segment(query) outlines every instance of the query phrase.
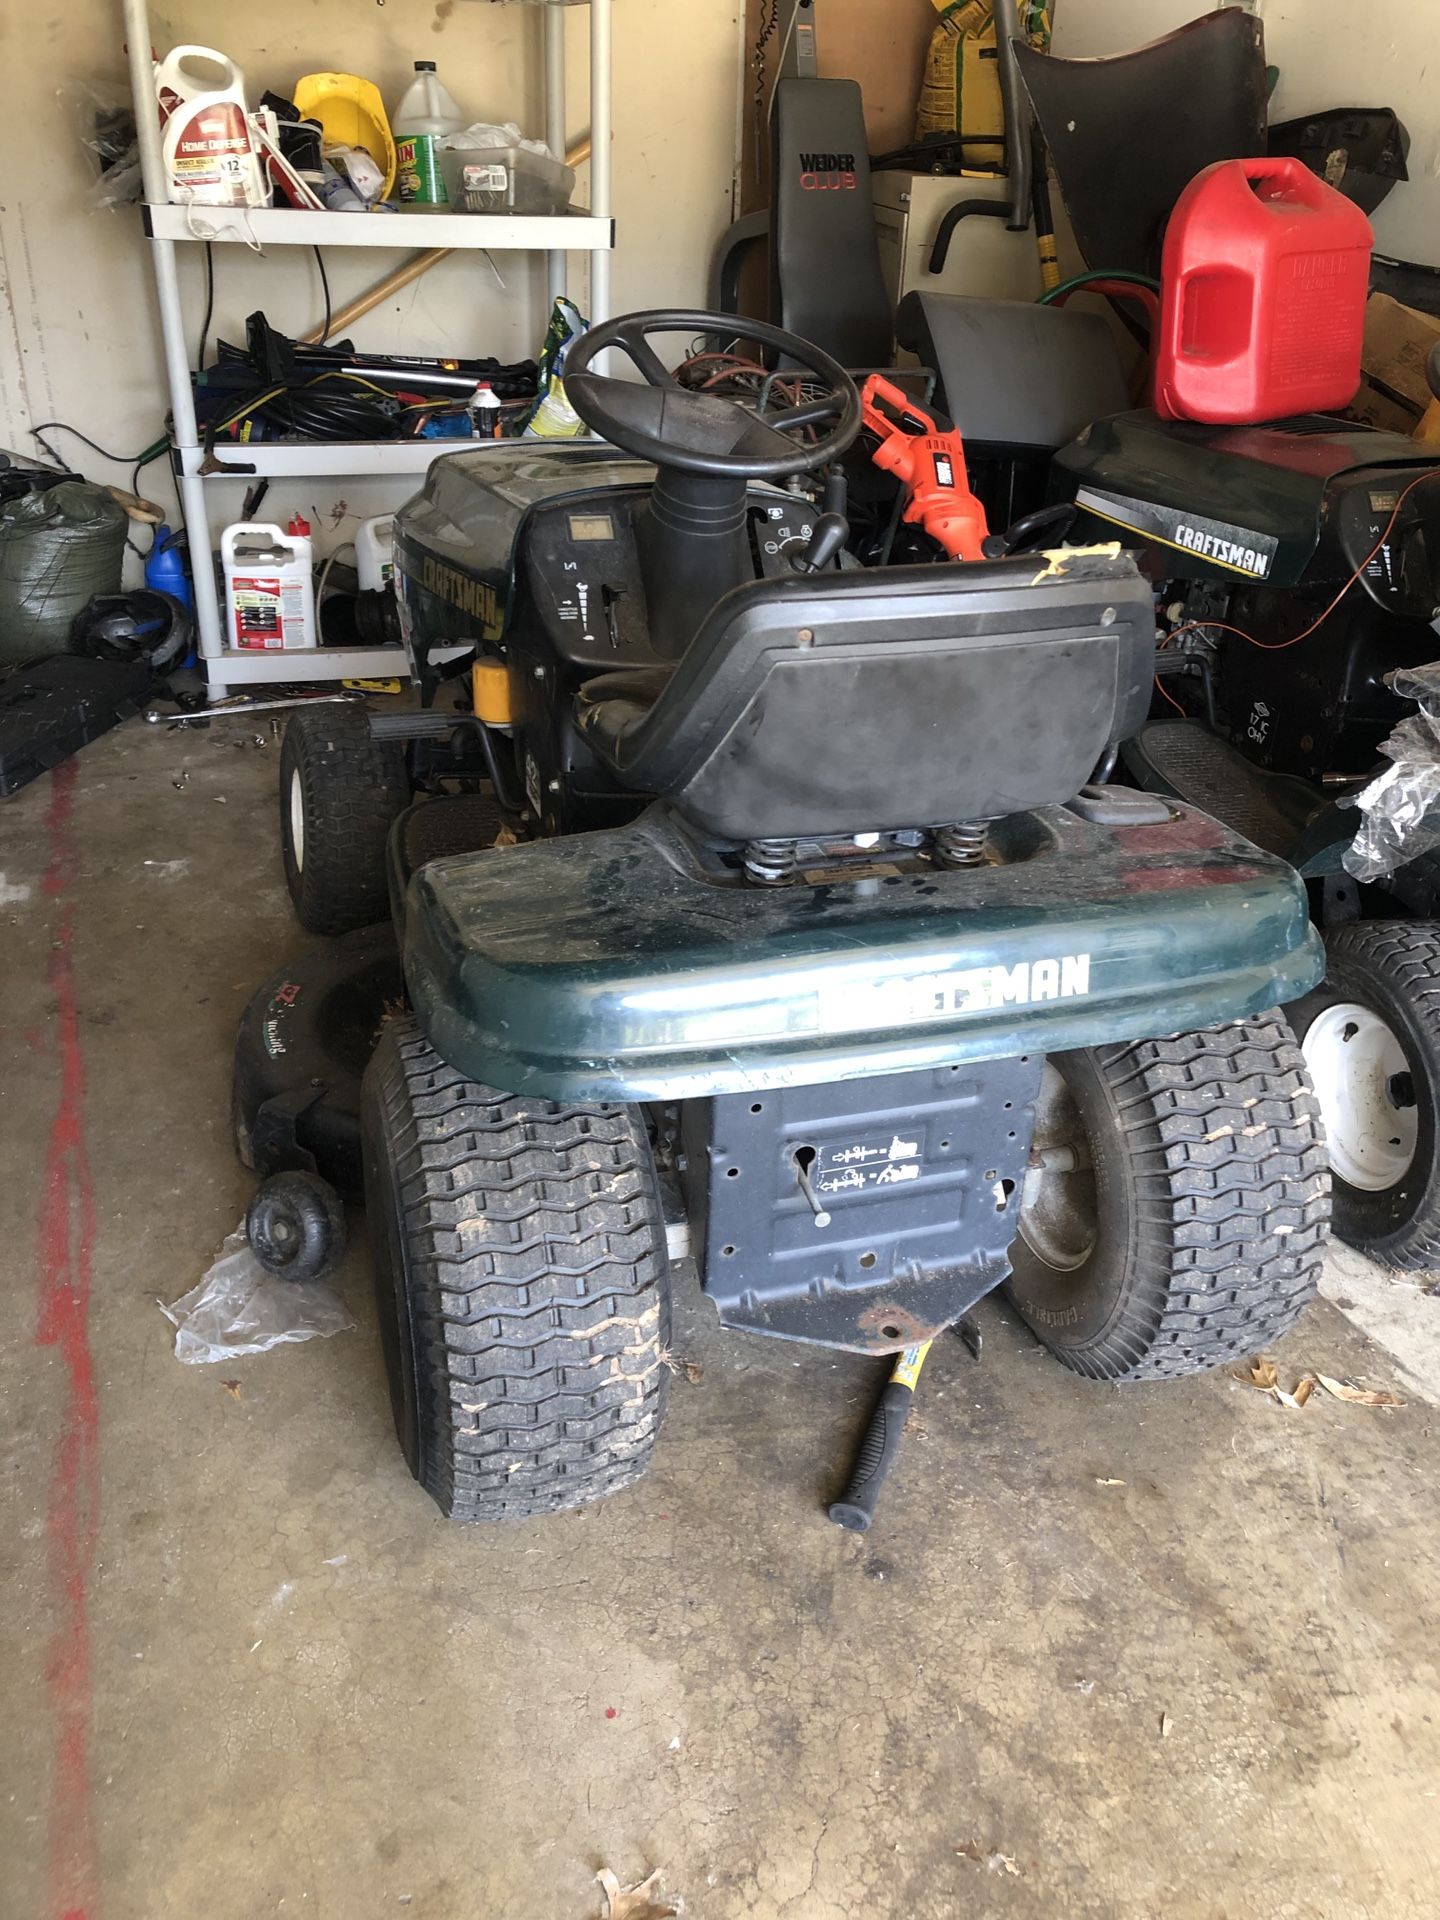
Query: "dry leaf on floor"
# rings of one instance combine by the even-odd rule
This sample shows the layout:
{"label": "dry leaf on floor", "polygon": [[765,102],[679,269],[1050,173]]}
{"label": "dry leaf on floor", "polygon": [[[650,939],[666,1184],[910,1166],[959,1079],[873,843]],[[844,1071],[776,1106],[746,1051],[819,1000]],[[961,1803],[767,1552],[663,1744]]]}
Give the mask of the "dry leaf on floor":
{"label": "dry leaf on floor", "polygon": [[676,1378],[683,1375],[689,1384],[699,1384],[704,1378],[704,1369],[700,1364],[676,1355],[666,1350],[661,1356],[663,1363]]}
{"label": "dry leaf on floor", "polygon": [[1011,1875],[1019,1875],[1021,1870],[1015,1858],[999,1851],[984,1852],[974,1840],[954,1848],[956,1855],[985,1866],[991,1873],[1002,1871]]}
{"label": "dry leaf on floor", "polygon": [[1332,1396],[1344,1402],[1363,1406],[1399,1408],[1406,1404],[1399,1396],[1385,1391],[1363,1389],[1336,1380],[1321,1373],[1316,1376],[1320,1385]]}
{"label": "dry leaf on floor", "polygon": [[658,1890],[662,1872],[658,1868],[638,1885],[627,1890],[622,1889],[615,1875],[607,1869],[601,1869],[596,1875],[607,1899],[604,1920],[666,1920],[666,1916],[677,1916],[683,1914],[683,1901],[662,1895]]}
{"label": "dry leaf on floor", "polygon": [[231,1396],[237,1400],[241,1398],[242,1382],[238,1379],[224,1379],[220,1384]]}
{"label": "dry leaf on floor", "polygon": [[1280,1386],[1277,1369],[1272,1361],[1261,1359],[1254,1361],[1247,1369],[1231,1374],[1237,1381],[1255,1388],[1291,1410],[1301,1410],[1312,1395],[1316,1383],[1315,1376],[1308,1374],[1301,1376],[1293,1390],[1288,1391]]}

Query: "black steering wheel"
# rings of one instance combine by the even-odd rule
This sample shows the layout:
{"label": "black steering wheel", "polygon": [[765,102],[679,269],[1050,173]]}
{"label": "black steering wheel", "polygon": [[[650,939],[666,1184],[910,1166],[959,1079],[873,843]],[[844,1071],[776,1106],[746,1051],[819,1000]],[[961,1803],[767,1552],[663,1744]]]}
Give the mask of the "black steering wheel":
{"label": "black steering wheel", "polygon": [[[743,480],[775,480],[822,467],[846,452],[862,428],[861,397],[853,379],[837,361],[815,345],[768,323],[713,312],[667,309],[626,315],[594,327],[567,354],[564,371],[565,395],[590,430],[628,453],[660,467],[696,475]],[[752,411],[735,400],[684,388],[649,344],[652,335],[672,332],[743,337],[781,354],[800,376],[822,383],[830,390],[815,400]],[[644,385],[587,371],[597,357],[611,348],[623,352],[643,377]],[[789,441],[787,434],[826,422],[834,423],[811,445]]]}

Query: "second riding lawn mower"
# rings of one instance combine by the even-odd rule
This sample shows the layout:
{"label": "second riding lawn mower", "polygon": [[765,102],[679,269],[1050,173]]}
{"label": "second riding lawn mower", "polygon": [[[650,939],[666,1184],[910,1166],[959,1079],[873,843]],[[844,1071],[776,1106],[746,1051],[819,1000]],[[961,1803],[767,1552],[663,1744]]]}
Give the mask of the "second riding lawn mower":
{"label": "second riding lawn mower", "polygon": [[[1212,425],[1126,408],[1126,372],[1113,330],[1092,313],[940,300],[921,293],[901,307],[899,338],[942,372],[941,399],[961,425],[1006,518],[1026,506],[1073,511],[1067,538],[1121,539],[1155,589],[1160,646],[1153,716],[1122,751],[1122,769],[1141,787],[1187,800],[1298,867],[1328,950],[1326,982],[1289,1011],[1323,1104],[1334,1185],[1334,1228],[1345,1240],[1397,1268],[1440,1266],[1440,864],[1432,854],[1354,879],[1345,864],[1362,817],[1352,803],[1377,766],[1382,743],[1414,708],[1391,680],[1436,658],[1440,583],[1440,472],[1433,448],[1342,419],[1312,414],[1255,425]],[[1284,193],[1290,160],[1253,159],[1266,151],[1263,27],[1235,10],[1207,16],[1152,46],[1109,60],[1061,61],[1016,41],[1010,51],[1027,89],[1081,247],[1093,268],[1142,279],[1160,266],[1169,217],[1183,191],[1224,172],[1236,207]],[[1296,216],[1318,226],[1342,200],[1313,180]],[[1185,114],[1158,127],[1145,105],[1159,97],[1186,101]],[[1375,205],[1375,181],[1351,168],[1342,177],[1363,207]],[[1351,146],[1385,115],[1342,115]],[[1223,275],[1209,274],[1173,303],[1183,317],[1204,284],[1222,289]],[[1271,150],[1292,148],[1294,129],[1271,129]],[[1116,176],[1138,185],[1116,197]]]}
{"label": "second riding lawn mower", "polygon": [[1334,1228],[1343,1239],[1395,1267],[1440,1264],[1440,860],[1431,852],[1361,883],[1344,866],[1362,816],[1353,803],[1376,767],[1382,743],[1415,705],[1391,688],[1390,676],[1432,661],[1440,650],[1432,622],[1440,602],[1440,468],[1433,451],[1402,437],[1320,415],[1249,428],[1164,420],[1152,409],[1122,410],[1126,379],[1112,334],[1100,316],[1037,306],[913,296],[900,313],[901,338],[941,371],[939,398],[961,423],[975,490],[1011,511],[1017,484],[1027,520],[1078,541],[1121,540],[1153,589],[1159,638],[1152,711],[1120,749],[1119,770],[1141,788],[1187,801],[1297,867],[1329,954],[1326,981],[1289,1010],[1323,1105],[1334,1183]]}
{"label": "second riding lawn mower", "polygon": [[[1326,982],[1291,1011],[1326,1113],[1338,1234],[1393,1267],[1440,1266],[1440,856],[1431,853],[1357,884],[1343,864],[1361,816],[1348,804],[1374,770],[1380,745],[1413,707],[1389,677],[1435,659],[1440,583],[1440,493],[1434,449],[1340,419],[1312,416],[1257,426],[1210,426],[1134,408],[1122,335],[1099,314],[1059,305],[956,298],[916,291],[900,303],[898,341],[939,375],[934,397],[962,431],[974,488],[991,523],[1021,536],[1123,541],[1154,588],[1161,645],[1154,710],[1125,748],[1119,770],[1142,787],[1189,801],[1299,868],[1329,955]],[[1061,60],[1004,31],[995,46],[1005,112],[1005,196],[980,199],[967,187],[927,241],[935,274],[960,223],[993,217],[1046,232],[1047,152],[1092,284],[1154,312],[1166,225],[1180,195],[1207,166],[1312,150],[1367,213],[1404,174],[1405,135],[1392,113],[1352,110],[1267,129],[1263,25],[1234,7],[1211,12],[1151,45],[1111,59]],[[717,296],[734,311],[744,250],[763,234],[770,242],[770,305],[852,358],[885,356],[891,332],[863,163],[814,186],[805,153],[863,147],[863,110],[854,82],[818,80],[809,62],[787,61],[771,111],[772,208],[734,228],[719,250]],[[858,552],[943,560],[948,549],[890,521],[884,500],[872,526],[857,526]],[[911,151],[909,165],[948,165],[944,144]],[[826,262],[860,262],[838,278]],[[795,0],[813,27],[813,0]]]}
{"label": "second riding lawn mower", "polygon": [[[500,447],[440,460],[394,530],[402,623],[428,705],[404,747],[356,707],[303,711],[290,722],[282,799],[292,891],[312,926],[391,909],[400,965],[385,979],[382,934],[356,934],[261,991],[242,1035],[236,1111],[243,1144],[261,1169],[332,1166],[355,1126],[325,1102],[325,1021],[365,1052],[360,1156],[394,1419],[412,1472],[451,1518],[482,1521],[557,1512],[626,1486],[645,1469],[666,1403],[672,1277],[688,1259],[726,1327],[876,1356],[922,1345],[996,1287],[1064,1365],[1106,1382],[1172,1379],[1251,1354],[1291,1326],[1315,1288],[1329,1211],[1318,1106],[1280,1006],[1315,987],[1323,961],[1293,869],[1186,803],[1092,781],[1147,714],[1154,663],[1153,597],[1130,556],[1081,551],[871,570],[837,559],[848,529],[828,470],[861,432],[861,396],[840,364],[799,336],[757,324],[754,336],[804,382],[764,405],[682,388],[652,341],[725,329],[720,313],[634,315],[596,328],[571,352],[566,391],[604,447]],[[451,712],[435,656],[461,641],[473,649],[475,697]],[[606,352],[628,356],[641,383],[597,373]],[[367,1018],[344,1008],[357,978]]]}

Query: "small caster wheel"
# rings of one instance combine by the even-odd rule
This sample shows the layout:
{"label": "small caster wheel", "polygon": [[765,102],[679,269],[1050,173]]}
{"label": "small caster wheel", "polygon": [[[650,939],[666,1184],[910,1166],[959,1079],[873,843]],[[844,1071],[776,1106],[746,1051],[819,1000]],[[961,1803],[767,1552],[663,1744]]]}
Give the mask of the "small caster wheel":
{"label": "small caster wheel", "polygon": [[259,1187],[246,1214],[246,1233],[250,1248],[263,1268],[281,1278],[297,1283],[317,1280],[341,1262],[346,1248],[346,1224],[343,1203],[334,1189],[319,1176],[305,1172],[287,1172],[272,1176]]}

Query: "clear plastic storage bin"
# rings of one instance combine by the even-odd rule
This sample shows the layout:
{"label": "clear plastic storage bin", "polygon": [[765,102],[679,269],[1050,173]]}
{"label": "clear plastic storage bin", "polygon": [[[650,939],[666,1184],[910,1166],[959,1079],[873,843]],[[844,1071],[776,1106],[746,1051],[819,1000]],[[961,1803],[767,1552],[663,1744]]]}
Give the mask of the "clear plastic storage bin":
{"label": "clear plastic storage bin", "polygon": [[456,148],[442,147],[440,157],[452,210],[475,214],[508,213],[546,215],[566,212],[575,183],[575,171],[550,157],[518,147]]}

